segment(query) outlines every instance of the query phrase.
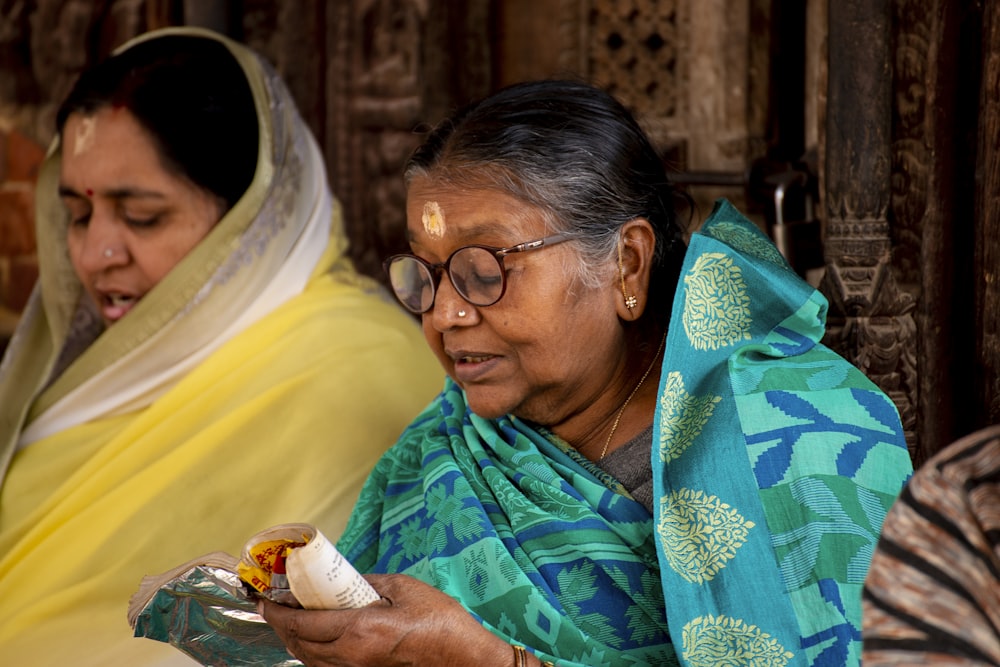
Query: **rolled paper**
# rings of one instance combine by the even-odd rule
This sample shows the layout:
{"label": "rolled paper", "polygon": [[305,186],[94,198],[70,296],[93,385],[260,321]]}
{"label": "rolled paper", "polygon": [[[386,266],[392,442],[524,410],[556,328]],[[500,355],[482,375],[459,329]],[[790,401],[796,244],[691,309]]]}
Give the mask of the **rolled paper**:
{"label": "rolled paper", "polygon": [[294,596],[305,609],[341,609],[361,607],[380,599],[379,594],[321,532],[314,528],[305,545],[290,550],[285,563],[289,585]]}

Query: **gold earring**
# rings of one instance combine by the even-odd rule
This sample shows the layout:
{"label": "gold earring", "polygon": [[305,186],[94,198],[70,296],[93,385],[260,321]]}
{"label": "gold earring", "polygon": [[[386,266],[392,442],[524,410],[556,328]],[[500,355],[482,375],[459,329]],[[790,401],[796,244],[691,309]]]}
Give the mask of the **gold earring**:
{"label": "gold earring", "polygon": [[618,260],[620,273],[621,287],[623,297],[627,308],[630,312],[637,304],[637,299],[635,295],[628,295],[626,290],[622,258],[622,252],[621,243],[618,246]]}

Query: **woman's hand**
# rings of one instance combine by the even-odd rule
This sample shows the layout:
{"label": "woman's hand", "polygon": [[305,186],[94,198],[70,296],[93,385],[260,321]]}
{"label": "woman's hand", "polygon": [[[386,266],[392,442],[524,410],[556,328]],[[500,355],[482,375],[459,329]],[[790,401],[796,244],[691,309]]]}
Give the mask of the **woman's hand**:
{"label": "woman's hand", "polygon": [[367,579],[381,595],[381,600],[363,608],[331,611],[293,609],[265,601],[260,604],[261,614],[274,629],[293,655],[309,667],[396,667],[426,665],[465,667],[478,664],[505,667],[513,664],[513,653],[510,645],[486,630],[456,601],[434,588],[406,575],[367,575]]}

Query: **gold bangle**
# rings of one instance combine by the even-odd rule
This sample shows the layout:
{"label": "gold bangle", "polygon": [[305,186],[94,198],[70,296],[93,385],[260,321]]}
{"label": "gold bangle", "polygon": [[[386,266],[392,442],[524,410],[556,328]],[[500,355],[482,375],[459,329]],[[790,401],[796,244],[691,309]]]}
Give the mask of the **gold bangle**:
{"label": "gold bangle", "polygon": [[[529,667],[529,663],[528,654],[524,646],[516,645],[512,645],[514,653],[514,667]],[[549,661],[543,661],[539,659],[542,667],[555,667],[554,663]]]}

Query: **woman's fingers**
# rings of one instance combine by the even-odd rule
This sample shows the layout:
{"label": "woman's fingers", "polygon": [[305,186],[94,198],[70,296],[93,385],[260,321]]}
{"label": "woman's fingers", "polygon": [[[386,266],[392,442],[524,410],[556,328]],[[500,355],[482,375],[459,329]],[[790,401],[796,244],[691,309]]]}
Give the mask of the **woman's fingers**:
{"label": "woman's fingers", "polygon": [[479,658],[486,658],[486,665],[498,660],[501,664],[509,655],[509,646],[480,625],[459,603],[441,591],[406,575],[368,575],[367,578],[381,595],[380,600],[362,608],[325,611],[288,608],[262,599],[257,608],[294,656],[310,667],[347,666],[386,666],[422,664],[459,665],[478,664]]}
{"label": "woman's fingers", "polygon": [[262,599],[258,604],[258,611],[264,618],[278,633],[287,645],[290,638],[313,642],[334,642],[343,634],[343,616],[351,614],[351,610],[327,611],[298,609],[284,606]]}

